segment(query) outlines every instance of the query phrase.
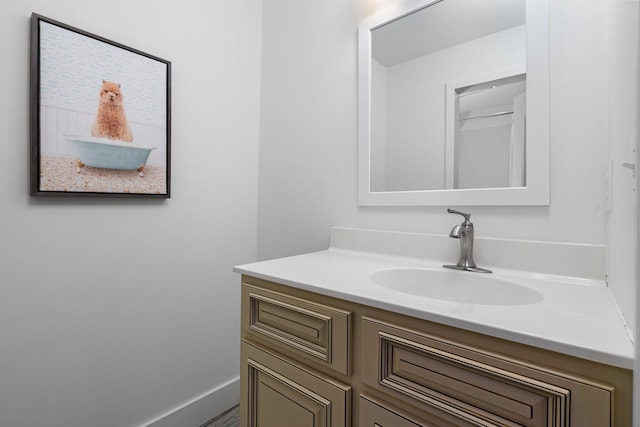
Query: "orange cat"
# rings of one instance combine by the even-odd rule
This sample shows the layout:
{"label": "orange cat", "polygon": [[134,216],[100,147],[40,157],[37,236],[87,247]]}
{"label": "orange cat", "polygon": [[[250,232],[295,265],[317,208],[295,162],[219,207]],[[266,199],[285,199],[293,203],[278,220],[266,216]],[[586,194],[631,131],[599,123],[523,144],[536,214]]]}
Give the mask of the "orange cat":
{"label": "orange cat", "polygon": [[99,95],[99,104],[96,118],[92,125],[91,131],[91,135],[95,137],[104,137],[129,142],[133,142],[133,135],[127,121],[124,109],[122,91],[121,93],[120,84],[103,80]]}

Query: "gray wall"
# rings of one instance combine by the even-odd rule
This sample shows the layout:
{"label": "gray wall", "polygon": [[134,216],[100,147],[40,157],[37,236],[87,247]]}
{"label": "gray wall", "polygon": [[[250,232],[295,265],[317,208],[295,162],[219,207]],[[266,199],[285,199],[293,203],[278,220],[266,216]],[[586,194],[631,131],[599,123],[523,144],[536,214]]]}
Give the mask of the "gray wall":
{"label": "gray wall", "polygon": [[[140,426],[187,403],[205,401],[210,406],[173,419],[174,425],[196,426],[237,402],[237,381],[239,362],[239,276],[231,271],[233,265],[256,259],[257,165],[259,126],[260,44],[262,11],[261,2],[232,0],[163,2],[114,0],[107,3],[90,0],[11,0],[0,3],[2,98],[0,120],[3,154],[0,158],[0,406],[0,426],[29,427]],[[172,199],[166,200],[35,199],[29,197],[29,17],[32,11],[168,60],[172,62]]]}

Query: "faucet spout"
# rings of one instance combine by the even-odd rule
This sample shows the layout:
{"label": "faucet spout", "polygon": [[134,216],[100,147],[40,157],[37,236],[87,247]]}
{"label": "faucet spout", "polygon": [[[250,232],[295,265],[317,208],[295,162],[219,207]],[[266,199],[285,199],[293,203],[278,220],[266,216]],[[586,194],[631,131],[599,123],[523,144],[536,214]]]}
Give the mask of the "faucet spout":
{"label": "faucet spout", "polygon": [[453,227],[449,234],[449,237],[454,238],[461,238],[462,234],[462,227],[461,225],[457,225]]}
{"label": "faucet spout", "polygon": [[458,214],[464,216],[464,221],[460,224],[453,227],[449,234],[450,237],[460,239],[460,256],[456,265],[445,265],[442,267],[461,270],[478,272],[491,273],[491,271],[477,266],[473,259],[474,230],[473,225],[469,220],[470,214],[463,213],[448,208],[448,212]]}

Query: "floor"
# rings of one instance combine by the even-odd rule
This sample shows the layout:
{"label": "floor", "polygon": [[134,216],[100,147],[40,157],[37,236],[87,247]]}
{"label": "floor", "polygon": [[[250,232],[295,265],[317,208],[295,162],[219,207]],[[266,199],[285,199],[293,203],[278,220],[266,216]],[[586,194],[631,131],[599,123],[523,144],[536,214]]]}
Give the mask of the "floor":
{"label": "floor", "polygon": [[207,423],[200,427],[239,427],[239,407],[235,406]]}

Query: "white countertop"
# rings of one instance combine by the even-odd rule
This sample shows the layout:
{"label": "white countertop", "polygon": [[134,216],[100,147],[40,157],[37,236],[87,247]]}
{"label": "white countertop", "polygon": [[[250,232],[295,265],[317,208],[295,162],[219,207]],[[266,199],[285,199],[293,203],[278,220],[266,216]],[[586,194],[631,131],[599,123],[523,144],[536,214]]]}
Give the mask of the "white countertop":
{"label": "white countertop", "polygon": [[535,290],[544,295],[542,301],[526,305],[487,305],[453,302],[406,294],[377,285],[370,277],[373,271],[390,268],[441,268],[442,263],[418,258],[396,256],[335,248],[323,251],[237,266],[234,271],[240,273],[310,291],[411,316],[550,350],[627,369],[633,368],[633,346],[612,294],[604,281],[538,274],[492,267],[494,277],[500,277]]}

